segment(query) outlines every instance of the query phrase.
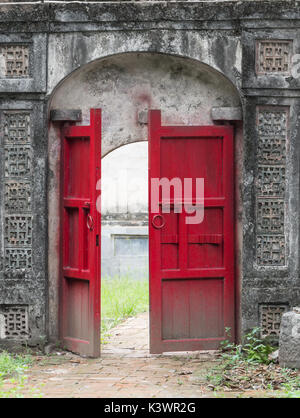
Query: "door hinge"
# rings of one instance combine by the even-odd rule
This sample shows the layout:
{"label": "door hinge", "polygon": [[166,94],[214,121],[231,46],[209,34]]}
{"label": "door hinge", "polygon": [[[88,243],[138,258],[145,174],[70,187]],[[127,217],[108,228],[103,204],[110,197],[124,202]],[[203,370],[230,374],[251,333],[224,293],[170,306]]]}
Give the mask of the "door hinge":
{"label": "door hinge", "polygon": [[97,234],[96,237],[96,245],[98,248],[99,244],[99,234]]}

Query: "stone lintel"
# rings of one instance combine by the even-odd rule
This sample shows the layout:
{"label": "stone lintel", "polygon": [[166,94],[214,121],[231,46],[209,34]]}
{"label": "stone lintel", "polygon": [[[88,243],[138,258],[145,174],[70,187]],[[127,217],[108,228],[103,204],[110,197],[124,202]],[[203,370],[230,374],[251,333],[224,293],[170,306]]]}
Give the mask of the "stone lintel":
{"label": "stone lintel", "polygon": [[50,111],[50,120],[53,122],[78,122],[82,120],[82,112],[81,110],[73,109],[54,109]]}
{"label": "stone lintel", "polygon": [[211,116],[213,120],[218,121],[222,120],[223,121],[241,121],[242,119],[242,108],[240,107],[213,107],[211,111]]}

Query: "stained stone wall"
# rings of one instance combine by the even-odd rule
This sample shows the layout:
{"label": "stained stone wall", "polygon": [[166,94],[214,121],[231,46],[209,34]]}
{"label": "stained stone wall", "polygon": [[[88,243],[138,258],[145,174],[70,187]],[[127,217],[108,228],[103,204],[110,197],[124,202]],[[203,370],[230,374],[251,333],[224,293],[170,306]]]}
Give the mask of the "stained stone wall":
{"label": "stained stone wall", "polygon": [[251,30],[244,31],[242,38],[243,48],[243,86],[245,107],[244,134],[245,154],[249,156],[244,165],[244,177],[247,182],[244,195],[244,243],[248,243],[245,248],[244,254],[242,288],[242,316],[243,330],[259,324],[262,328],[262,335],[278,339],[281,314],[300,302],[299,263],[299,129],[299,78],[292,76],[293,57],[300,52],[299,29],[292,24],[288,29],[281,28],[255,31]]}
{"label": "stained stone wall", "polygon": [[[58,86],[86,65],[116,54],[148,52],[178,56],[189,59],[218,73],[228,81],[239,95],[243,112],[243,140],[239,134],[241,125],[236,124],[237,173],[236,186],[237,222],[236,245],[238,330],[242,332],[260,324],[263,336],[277,337],[282,313],[300,302],[299,257],[299,226],[300,78],[294,70],[295,58],[300,52],[300,13],[297,1],[246,1],[240,2],[231,1],[205,2],[119,2],[78,3],[0,4],[0,11],[0,230],[0,344],[23,342],[31,344],[42,342],[45,338],[56,339],[58,334],[58,259],[59,237],[55,240],[51,234],[59,223],[55,210],[59,203],[57,199],[49,199],[59,188],[59,128],[50,123],[48,114],[53,96]],[[221,106],[229,106],[224,97],[220,97]]]}
{"label": "stained stone wall", "polygon": [[4,318],[0,332],[4,342],[14,343],[19,340],[25,340],[29,343],[40,343],[45,340],[46,310],[46,254],[45,239],[47,219],[45,202],[46,194],[46,146],[43,122],[43,103],[24,101],[20,102],[16,101],[10,102],[6,100],[1,102],[0,114],[1,134],[1,155],[0,159],[1,179],[1,258],[0,281],[0,317]]}

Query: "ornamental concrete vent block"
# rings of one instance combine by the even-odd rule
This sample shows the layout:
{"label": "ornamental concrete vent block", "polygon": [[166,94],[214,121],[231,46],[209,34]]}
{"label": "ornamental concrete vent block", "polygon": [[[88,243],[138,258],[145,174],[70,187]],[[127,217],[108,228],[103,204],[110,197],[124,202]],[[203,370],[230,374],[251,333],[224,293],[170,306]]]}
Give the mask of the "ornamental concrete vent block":
{"label": "ornamental concrete vent block", "polygon": [[0,339],[17,340],[23,340],[29,338],[28,313],[28,306],[14,305],[0,306]]}
{"label": "ornamental concrete vent block", "polygon": [[257,57],[256,70],[258,75],[271,74],[269,73],[285,74],[289,74],[290,72],[291,57],[292,45],[292,41],[286,40],[262,40],[257,43]]}
{"label": "ornamental concrete vent block", "polygon": [[269,338],[278,340],[279,335],[280,331],[280,327],[282,316],[287,309],[287,305],[271,305],[265,304],[260,306],[260,317],[261,337],[264,338],[269,337]]}
{"label": "ornamental concrete vent block", "polygon": [[0,68],[1,72],[0,76],[9,78],[22,77],[29,77],[29,50],[28,45],[19,45],[9,44],[0,46]]}

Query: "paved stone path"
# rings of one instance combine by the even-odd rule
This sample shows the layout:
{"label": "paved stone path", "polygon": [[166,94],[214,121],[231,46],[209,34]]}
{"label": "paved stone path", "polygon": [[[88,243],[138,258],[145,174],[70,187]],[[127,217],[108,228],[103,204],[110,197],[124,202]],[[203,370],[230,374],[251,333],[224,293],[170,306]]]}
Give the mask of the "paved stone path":
{"label": "paved stone path", "polygon": [[[28,373],[25,396],[30,397],[40,393],[45,397],[67,397],[134,398],[145,397],[149,398],[162,397],[175,398],[186,397],[210,397],[215,395],[210,390],[205,376],[216,363],[217,359],[217,352],[164,353],[163,355],[149,355],[148,322],[148,314],[146,313],[130,319],[113,329],[106,344],[102,345],[101,359],[91,359],[83,358],[68,352],[61,353],[55,352],[49,356],[43,356],[37,357],[35,363]],[[239,395],[236,393],[226,393],[226,397]],[[31,390],[36,387],[37,392]]]}
{"label": "paved stone path", "polygon": [[71,353],[53,353],[49,356],[40,356],[27,374],[28,378],[26,386],[28,390],[25,396],[31,396],[35,393],[29,388],[34,387],[43,394],[43,397],[102,397],[106,398],[115,397],[194,397],[211,396],[205,377],[206,373],[216,360],[214,353],[197,352],[156,355],[149,355],[148,318],[148,312],[130,319],[110,331],[110,336],[106,344],[102,345],[101,359],[92,359],[82,358]]}

